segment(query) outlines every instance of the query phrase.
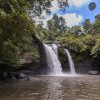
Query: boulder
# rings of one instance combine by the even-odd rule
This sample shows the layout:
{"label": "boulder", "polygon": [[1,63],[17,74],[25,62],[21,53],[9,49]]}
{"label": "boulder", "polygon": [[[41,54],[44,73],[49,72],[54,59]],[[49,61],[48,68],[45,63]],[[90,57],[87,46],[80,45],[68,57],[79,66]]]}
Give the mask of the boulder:
{"label": "boulder", "polygon": [[99,74],[98,71],[93,71],[91,70],[87,73],[90,75],[98,75]]}
{"label": "boulder", "polygon": [[28,76],[26,74],[22,73],[16,73],[15,76],[17,79],[26,79]]}

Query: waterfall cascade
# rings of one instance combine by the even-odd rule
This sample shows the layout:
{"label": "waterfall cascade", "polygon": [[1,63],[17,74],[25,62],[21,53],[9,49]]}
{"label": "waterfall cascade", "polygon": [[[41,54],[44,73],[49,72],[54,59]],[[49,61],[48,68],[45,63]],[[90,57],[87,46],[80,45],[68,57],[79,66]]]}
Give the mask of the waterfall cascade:
{"label": "waterfall cascade", "polygon": [[76,74],[75,69],[74,63],[71,56],[69,51],[66,49],[65,50],[67,54],[70,67],[71,74]]}
{"label": "waterfall cascade", "polygon": [[56,44],[52,44],[52,47],[55,53],[58,55],[58,48]]}
{"label": "waterfall cascade", "polygon": [[47,62],[48,66],[48,74],[53,75],[58,75],[62,73],[62,69],[61,64],[58,58],[57,53],[58,52],[57,49],[58,49],[56,45],[53,45],[53,48],[52,45],[50,46],[46,44],[43,44],[45,49]]}
{"label": "waterfall cascade", "polygon": [[[61,63],[60,62],[58,56],[58,48],[56,44],[50,44],[52,45],[44,44],[43,45],[45,49],[46,56],[48,68],[48,74],[51,75],[57,75],[57,76],[61,75],[65,75],[62,71]],[[71,56],[69,51],[66,49],[65,48],[66,54],[67,54],[70,67],[71,75],[72,75],[76,74],[75,69],[74,63]]]}

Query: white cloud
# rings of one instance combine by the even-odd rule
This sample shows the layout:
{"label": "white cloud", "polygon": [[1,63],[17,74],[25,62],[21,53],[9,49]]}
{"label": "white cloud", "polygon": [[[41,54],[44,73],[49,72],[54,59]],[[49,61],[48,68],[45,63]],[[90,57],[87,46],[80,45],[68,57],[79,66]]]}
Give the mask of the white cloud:
{"label": "white cloud", "polygon": [[83,17],[80,15],[75,14],[77,13],[70,13],[72,14],[67,14],[63,15],[63,17],[65,20],[68,27],[73,27],[71,26],[78,25],[81,21],[82,23]]}
{"label": "white cloud", "polygon": [[50,8],[51,12],[59,9],[57,0],[55,0],[51,2],[52,7]]}
{"label": "white cloud", "polygon": [[[65,20],[67,26],[70,27],[77,25],[81,22],[82,22],[83,18],[81,15],[77,15],[76,13],[69,13],[71,14],[66,14],[62,16]],[[47,25],[47,21],[51,19],[52,19],[53,15],[50,16],[43,20],[44,26],[45,28]],[[62,15],[57,15],[60,16]]]}
{"label": "white cloud", "polygon": [[50,16],[43,20],[44,26],[45,29],[47,26],[47,21],[52,19],[53,15],[51,16]]}
{"label": "white cloud", "polygon": [[[72,5],[74,5],[76,7],[80,7],[89,2],[93,0],[68,0],[69,6]],[[55,0],[51,2],[52,6],[50,9],[52,10],[50,11],[58,10],[59,9],[58,5],[58,1],[56,0]]]}
{"label": "white cloud", "polygon": [[[66,14],[62,15],[62,18],[63,16],[66,22],[66,25],[69,27],[71,27],[75,25],[78,25],[81,21],[82,23],[83,17],[80,15],[75,14],[77,13],[69,13],[71,14]],[[38,18],[32,18],[34,19],[38,22],[35,23],[39,24],[40,21],[43,21],[45,29],[47,25],[47,21],[51,19],[52,19],[53,15],[51,14],[49,17],[45,12],[44,10],[41,16],[45,16],[43,17],[45,18],[41,19],[37,17]],[[69,5],[75,5],[73,6],[79,7],[90,1],[91,0],[69,0]],[[51,12],[53,12],[59,9],[57,0],[53,0],[55,1],[52,1],[52,7],[50,8],[51,10]],[[61,15],[56,14],[59,16],[61,16]]]}
{"label": "white cloud", "polygon": [[73,5],[77,7],[79,7],[89,2],[91,0],[69,0],[68,3],[69,1],[69,5]]}

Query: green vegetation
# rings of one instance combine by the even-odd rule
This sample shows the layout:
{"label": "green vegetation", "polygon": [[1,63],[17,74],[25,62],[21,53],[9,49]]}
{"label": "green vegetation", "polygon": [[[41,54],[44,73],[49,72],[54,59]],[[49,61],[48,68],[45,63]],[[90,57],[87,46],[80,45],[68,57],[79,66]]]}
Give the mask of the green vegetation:
{"label": "green vegetation", "polygon": [[[100,28],[99,30],[100,20],[99,15],[96,16],[99,16],[95,18],[95,22],[93,23],[92,24],[88,18],[83,24],[83,26],[82,26],[84,31],[82,32],[82,29],[81,32],[78,25],[76,28],[76,26],[71,28],[68,32],[71,32],[69,33],[62,34],[62,36],[59,36],[56,38],[57,42],[58,40],[60,44],[61,42],[62,47],[70,49],[73,53],[75,55],[75,59],[80,58],[84,60],[84,59],[93,58],[98,56],[100,51]],[[76,32],[78,32],[82,34],[76,34]],[[74,28],[74,30],[72,29]]]}
{"label": "green vegetation", "polygon": [[[81,58],[83,59],[91,57],[95,57],[99,54],[100,50],[100,15],[99,13],[96,17],[95,15],[95,22],[93,23],[92,24],[88,18],[83,24],[83,26],[73,26],[72,28],[65,26],[65,21],[63,17],[59,17],[56,15],[54,15],[52,19],[47,22],[48,29],[45,29],[41,26],[35,24],[31,17],[30,13],[33,13],[33,16],[40,16],[43,10],[44,11],[45,10],[47,14],[50,14],[51,13],[49,8],[47,8],[51,6],[51,4],[50,0],[0,0],[0,64],[5,64],[14,68],[18,68],[21,65],[20,60],[20,59],[25,53],[29,53],[34,63],[38,63],[40,61],[40,57],[39,53],[38,48],[40,42],[46,42],[51,43],[56,41],[60,43],[61,44],[61,48],[66,48],[70,49],[73,53],[75,58]],[[64,12],[64,7],[67,6],[68,6],[68,4],[67,0],[65,1],[67,2],[59,2],[59,6]]]}
{"label": "green vegetation", "polygon": [[47,22],[48,29],[51,31],[60,33],[64,33],[66,30],[65,19],[63,17],[59,17],[55,14],[54,14],[52,19]]}
{"label": "green vegetation", "polygon": [[27,52],[31,53],[32,56],[33,54],[33,59],[35,58],[36,60],[36,53],[34,57],[34,52],[37,50],[34,50],[34,46],[32,44],[32,39],[33,41],[32,37],[36,35],[35,34],[34,30],[35,26],[27,12],[26,9],[28,9],[28,2],[24,1],[26,0],[19,1],[21,0],[1,0],[0,3],[0,63],[2,64],[6,64],[10,66],[13,66],[18,67],[20,64],[20,59],[21,55],[25,52]]}

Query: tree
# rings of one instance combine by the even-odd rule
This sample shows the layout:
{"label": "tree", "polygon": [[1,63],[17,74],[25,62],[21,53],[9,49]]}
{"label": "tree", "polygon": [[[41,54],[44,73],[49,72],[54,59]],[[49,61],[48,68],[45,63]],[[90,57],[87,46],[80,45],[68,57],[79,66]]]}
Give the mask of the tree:
{"label": "tree", "polygon": [[91,2],[88,7],[91,12],[92,10],[92,17],[93,15],[93,11],[96,7],[96,3],[95,2]]}
{"label": "tree", "polygon": [[95,34],[100,34],[100,19],[98,18],[95,19],[97,20],[93,23],[92,28],[92,33]]}
{"label": "tree", "polygon": [[85,22],[84,21],[82,25],[83,25],[84,32],[87,33],[88,33],[89,29],[91,28],[91,24],[90,19],[86,19]]}
{"label": "tree", "polygon": [[100,19],[100,14],[99,14],[95,16],[95,20],[96,20]]}
{"label": "tree", "polygon": [[80,35],[83,33],[81,27],[82,26],[75,26],[71,27],[68,31],[69,34]]}
{"label": "tree", "polygon": [[[52,4],[50,3],[54,0],[26,0],[30,2],[32,6],[31,10],[29,10],[30,14],[31,12],[33,16],[39,16],[43,13],[41,12],[44,11],[48,14],[50,14],[51,13],[50,8],[51,6],[52,8]],[[59,8],[63,8],[64,9],[67,5],[68,7],[68,0],[57,0],[58,2],[58,4]]]}
{"label": "tree", "polygon": [[59,33],[64,33],[66,31],[66,27],[65,20],[62,16],[58,17],[55,13],[50,21],[49,19],[47,23],[47,25],[48,29]]}
{"label": "tree", "polygon": [[[50,14],[50,9],[49,9],[51,6],[51,0],[0,0],[0,34],[0,64],[2,63],[6,64],[10,66],[19,66],[20,64],[20,58],[23,53],[26,52],[30,53],[33,57],[33,59],[37,57],[35,56],[37,52],[37,48],[34,48],[33,43],[31,42],[35,41],[36,38],[37,40],[36,36],[38,36],[38,29],[41,28],[40,33],[42,38],[43,38],[42,40],[46,37],[47,33],[46,29],[45,32],[41,27],[37,27],[34,23],[30,16],[30,14],[32,14],[34,18],[36,16],[40,17],[43,11],[45,10],[47,14]],[[65,1],[67,6],[67,0],[64,1],[62,1],[63,5],[61,6],[65,6]],[[34,55],[34,51],[36,51],[35,53]],[[57,23],[54,24],[57,25]]]}
{"label": "tree", "polygon": [[29,50],[29,48],[33,48],[32,45],[32,38],[33,34],[35,37],[35,31],[34,33],[35,27],[35,26],[27,12],[26,9],[28,9],[28,3],[24,0],[1,0],[0,3],[0,24],[1,22],[0,27],[0,50],[1,48],[0,55],[0,63],[2,63],[6,64],[10,66],[16,66],[20,65],[20,57],[22,53],[23,52],[25,51],[32,52],[32,49]]}
{"label": "tree", "polygon": [[66,31],[66,24],[65,20],[61,15],[59,18],[60,23],[59,28],[60,28],[60,32],[63,33]]}
{"label": "tree", "polygon": [[53,21],[52,20],[48,20],[47,23],[48,29],[51,30],[53,29]]}

